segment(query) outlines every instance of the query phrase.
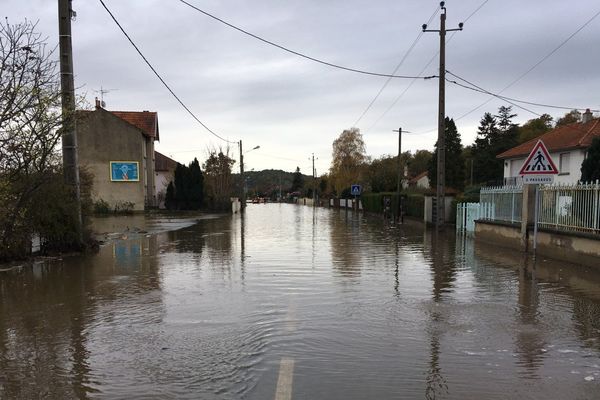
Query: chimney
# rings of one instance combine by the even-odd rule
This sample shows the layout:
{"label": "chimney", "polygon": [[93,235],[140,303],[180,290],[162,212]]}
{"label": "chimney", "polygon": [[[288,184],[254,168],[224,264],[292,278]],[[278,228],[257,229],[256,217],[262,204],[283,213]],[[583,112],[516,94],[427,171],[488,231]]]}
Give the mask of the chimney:
{"label": "chimney", "polygon": [[95,105],[96,109],[98,109],[102,108],[100,100],[96,97],[95,100]]}
{"label": "chimney", "polygon": [[591,121],[593,119],[593,115],[589,108],[587,109],[586,109],[585,113],[582,114],[582,123],[584,124]]}

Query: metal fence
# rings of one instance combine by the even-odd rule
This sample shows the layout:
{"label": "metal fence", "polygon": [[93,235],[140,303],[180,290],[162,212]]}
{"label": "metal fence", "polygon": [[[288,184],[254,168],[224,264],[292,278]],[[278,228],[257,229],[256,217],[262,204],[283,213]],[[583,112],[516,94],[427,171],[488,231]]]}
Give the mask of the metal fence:
{"label": "metal fence", "polygon": [[480,219],[480,212],[481,208],[479,203],[458,203],[456,211],[456,228],[457,232],[461,233],[465,233],[469,235],[473,234],[475,230],[475,220]]}
{"label": "metal fence", "polygon": [[596,181],[595,183],[566,185],[541,185],[539,189],[540,191],[540,212],[538,220],[539,226],[549,228],[568,231],[574,231],[596,233],[600,233],[600,182]]}
{"label": "metal fence", "polygon": [[480,193],[480,212],[479,219],[502,221],[517,223],[521,221],[522,209],[523,187],[520,185],[513,185],[509,186],[482,187]]}

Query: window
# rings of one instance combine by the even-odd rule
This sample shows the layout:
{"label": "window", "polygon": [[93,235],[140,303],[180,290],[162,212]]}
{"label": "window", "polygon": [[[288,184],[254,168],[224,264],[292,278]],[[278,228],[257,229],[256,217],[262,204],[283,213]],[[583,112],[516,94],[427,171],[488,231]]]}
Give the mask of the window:
{"label": "window", "polygon": [[561,153],[559,157],[559,171],[560,175],[569,175],[570,171],[570,153]]}

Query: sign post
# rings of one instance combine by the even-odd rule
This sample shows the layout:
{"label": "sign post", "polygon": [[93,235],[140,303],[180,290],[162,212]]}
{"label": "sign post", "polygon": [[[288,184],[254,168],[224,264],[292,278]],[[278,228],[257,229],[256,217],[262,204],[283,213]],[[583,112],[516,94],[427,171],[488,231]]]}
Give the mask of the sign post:
{"label": "sign post", "polygon": [[534,225],[533,250],[534,258],[536,254],[539,212],[540,205],[539,202],[539,184],[549,184],[553,183],[555,175],[559,172],[548,151],[543,142],[540,139],[533,148],[529,155],[526,159],[519,173],[522,177],[525,184],[535,184]]}
{"label": "sign post", "polygon": [[356,204],[356,211],[359,211],[359,207],[357,201],[356,203],[357,198],[361,193],[361,185],[357,184],[353,184],[352,186],[351,184],[351,195],[355,196],[354,197],[354,200]]}

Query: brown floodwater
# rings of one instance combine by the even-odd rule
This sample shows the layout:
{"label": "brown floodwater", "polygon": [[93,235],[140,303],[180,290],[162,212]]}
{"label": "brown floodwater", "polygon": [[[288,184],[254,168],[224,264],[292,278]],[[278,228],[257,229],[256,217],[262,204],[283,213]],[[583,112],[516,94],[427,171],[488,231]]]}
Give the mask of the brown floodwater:
{"label": "brown floodwater", "polygon": [[10,399],[405,399],[600,399],[600,270],[544,259],[535,261],[499,246],[484,246],[450,233],[435,236],[416,223],[390,227],[379,218],[332,210],[282,204],[258,204],[249,206],[245,216],[164,217],[158,216],[101,219],[94,224],[107,240],[97,254],[45,260],[12,268],[0,267],[0,399]]}

